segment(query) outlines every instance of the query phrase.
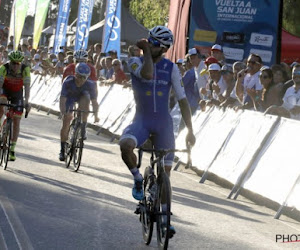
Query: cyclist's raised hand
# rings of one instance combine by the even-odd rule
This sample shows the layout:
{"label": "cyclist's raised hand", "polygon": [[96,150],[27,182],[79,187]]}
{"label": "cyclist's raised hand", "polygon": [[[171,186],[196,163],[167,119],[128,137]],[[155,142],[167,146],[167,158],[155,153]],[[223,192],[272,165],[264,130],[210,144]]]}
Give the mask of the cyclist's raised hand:
{"label": "cyclist's raised hand", "polygon": [[94,123],[98,123],[100,121],[99,117],[96,117],[95,115],[94,119]]}
{"label": "cyclist's raised hand", "polygon": [[194,137],[193,131],[189,130],[188,131],[186,138],[186,144],[192,146],[195,144],[196,140],[195,135]]}
{"label": "cyclist's raised hand", "polygon": [[149,43],[147,39],[142,39],[138,40],[136,44],[140,49],[144,50],[150,48]]}

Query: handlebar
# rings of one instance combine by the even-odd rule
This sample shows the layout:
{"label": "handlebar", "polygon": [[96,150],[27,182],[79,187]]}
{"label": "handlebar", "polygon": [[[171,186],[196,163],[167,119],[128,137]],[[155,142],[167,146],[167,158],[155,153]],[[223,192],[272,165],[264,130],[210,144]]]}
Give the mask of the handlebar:
{"label": "handlebar", "polygon": [[0,103],[0,106],[5,106],[9,108],[19,108],[26,109],[25,116],[25,118],[27,118],[29,113],[31,109],[31,105],[28,105],[30,104],[23,106],[25,105],[18,105],[10,103]]}

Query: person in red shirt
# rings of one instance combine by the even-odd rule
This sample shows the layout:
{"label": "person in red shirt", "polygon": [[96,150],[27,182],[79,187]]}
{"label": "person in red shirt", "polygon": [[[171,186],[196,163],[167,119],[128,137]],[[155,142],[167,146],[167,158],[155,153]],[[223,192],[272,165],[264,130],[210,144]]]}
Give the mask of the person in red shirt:
{"label": "person in red shirt", "polygon": [[91,64],[86,62],[88,61],[88,52],[84,50],[78,50],[74,52],[74,55],[75,63],[70,64],[64,69],[62,81],[63,82],[66,77],[70,75],[75,75],[75,70],[76,64],[82,62],[87,63],[87,64],[90,68],[91,69],[91,73],[89,79],[95,81],[96,83],[97,79],[95,67]]}
{"label": "person in red shirt", "polygon": [[118,59],[114,59],[112,62],[112,64],[114,72],[112,77],[113,78],[105,81],[104,80],[105,84],[114,84],[114,83],[122,85],[127,86],[127,84],[128,80],[129,80],[127,76],[121,68],[121,61]]}

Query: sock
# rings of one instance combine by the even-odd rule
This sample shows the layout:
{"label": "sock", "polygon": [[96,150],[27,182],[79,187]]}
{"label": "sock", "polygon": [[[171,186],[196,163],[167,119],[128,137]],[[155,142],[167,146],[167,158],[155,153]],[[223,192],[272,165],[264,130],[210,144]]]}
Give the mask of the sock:
{"label": "sock", "polygon": [[14,151],[13,152],[15,151],[16,143],[17,142],[11,142],[10,151]]}
{"label": "sock", "polygon": [[132,174],[133,175],[135,180],[142,180],[143,178],[139,171],[140,170],[136,167],[132,169],[130,169],[130,170]]}
{"label": "sock", "polygon": [[61,151],[63,151],[64,153],[66,142],[61,142]]}

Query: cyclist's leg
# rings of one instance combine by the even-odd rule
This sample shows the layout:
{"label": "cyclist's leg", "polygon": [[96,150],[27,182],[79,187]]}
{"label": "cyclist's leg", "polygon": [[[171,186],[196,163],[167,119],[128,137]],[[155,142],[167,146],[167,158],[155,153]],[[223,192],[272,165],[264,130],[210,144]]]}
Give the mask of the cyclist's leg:
{"label": "cyclist's leg", "polygon": [[[68,133],[71,121],[73,117],[72,113],[71,112],[67,112],[62,118],[62,126],[60,131],[60,135],[61,147],[59,157],[60,161],[64,161],[65,159],[65,148],[66,142],[68,138]],[[67,99],[66,104],[66,109],[67,111],[73,108],[74,102],[75,101],[71,99]]]}
{"label": "cyclist's leg", "polygon": [[14,108],[13,122],[12,131],[12,135],[10,151],[10,160],[16,160],[15,149],[18,138],[20,130],[20,123],[23,112],[23,104],[24,106],[23,99],[23,91],[21,90],[17,92],[11,92],[8,97],[11,101],[11,103],[16,105],[19,107]]}
{"label": "cyclist's leg", "polygon": [[142,126],[143,124],[142,120],[137,119],[124,130],[123,134],[120,139],[120,147],[122,158],[124,162],[127,166],[132,174],[135,182],[133,189],[132,194],[135,199],[139,200],[143,199],[143,191],[142,186],[143,178],[139,171],[137,167],[137,158],[133,150],[138,146],[142,145],[146,141],[149,136],[148,130]]}
{"label": "cyclist's leg", "polygon": [[[0,96],[0,103],[5,104],[7,103],[7,96],[3,94]],[[4,106],[1,105],[0,108],[0,119],[1,119],[4,113]]]}
{"label": "cyclist's leg", "polygon": [[90,95],[87,91],[83,91],[82,95],[80,96],[79,103],[79,109],[87,112],[82,113],[82,124],[81,131],[83,139],[86,139],[86,131],[88,115],[90,114],[88,114],[90,103]]}

